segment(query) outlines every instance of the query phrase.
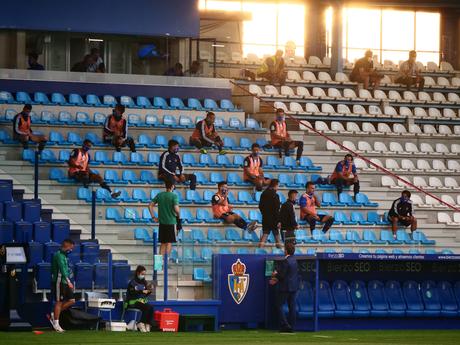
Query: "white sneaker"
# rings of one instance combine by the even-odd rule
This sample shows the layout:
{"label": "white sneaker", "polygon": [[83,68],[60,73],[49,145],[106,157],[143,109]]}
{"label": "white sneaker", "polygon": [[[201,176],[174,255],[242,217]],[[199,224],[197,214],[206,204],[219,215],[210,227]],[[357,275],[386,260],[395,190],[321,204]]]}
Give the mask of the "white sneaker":
{"label": "white sneaker", "polygon": [[62,333],[66,331],[63,329],[62,328],[59,324],[59,321],[57,320],[56,319],[53,323],[53,327],[57,332]]}
{"label": "white sneaker", "polygon": [[140,332],[144,333],[147,332],[146,327],[146,325],[144,323],[140,322],[137,325],[137,326]]}
{"label": "white sneaker", "polygon": [[137,327],[136,322],[135,320],[131,320],[127,325],[127,330],[133,331],[137,331]]}
{"label": "white sneaker", "polygon": [[151,325],[149,324],[145,324],[145,327],[147,332],[151,332]]}

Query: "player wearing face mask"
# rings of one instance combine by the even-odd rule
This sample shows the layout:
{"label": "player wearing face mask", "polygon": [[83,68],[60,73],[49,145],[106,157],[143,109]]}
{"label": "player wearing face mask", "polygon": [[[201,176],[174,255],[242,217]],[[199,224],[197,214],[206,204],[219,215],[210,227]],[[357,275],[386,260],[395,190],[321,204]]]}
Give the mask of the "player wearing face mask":
{"label": "player wearing face mask", "polygon": [[143,266],[137,266],[133,279],[129,282],[126,294],[126,301],[124,307],[138,309],[142,312],[140,320],[136,327],[142,332],[150,332],[152,324],[154,323],[153,314],[153,306],[149,304],[148,297],[152,292],[151,284],[148,283],[146,279],[146,268]]}
{"label": "player wearing face mask", "polygon": [[253,143],[251,148],[253,153],[246,157],[243,164],[244,170],[244,181],[252,183],[255,187],[257,191],[261,191],[264,187],[269,185],[271,180],[264,177],[264,173],[262,168],[263,164],[263,160],[259,157],[260,151],[260,147],[257,143]]}
{"label": "player wearing face mask", "polygon": [[162,153],[160,160],[158,174],[158,179],[165,181],[170,181],[174,185],[178,183],[183,183],[190,180],[190,189],[195,191],[196,185],[196,176],[193,174],[184,174],[184,170],[179,153],[179,143],[175,140],[171,139],[168,143],[168,150]]}
{"label": "player wearing face mask", "polygon": [[290,155],[290,150],[296,148],[297,148],[296,157],[297,165],[301,164],[300,163],[300,159],[302,155],[303,151],[303,141],[293,141],[289,134],[287,130],[287,123],[286,125],[284,110],[279,107],[276,111],[276,119],[271,123],[270,127],[271,145],[279,150],[279,156],[281,159],[283,151],[286,157]]}
{"label": "player wearing face mask", "polygon": [[413,214],[412,201],[410,200],[411,194],[408,190],[404,190],[401,195],[401,197],[393,201],[392,205],[388,213],[388,220],[390,221],[392,229],[394,239],[398,238],[396,234],[398,225],[406,227],[410,226],[411,230],[411,234],[417,230],[417,221]]}
{"label": "player wearing face mask", "polygon": [[29,141],[38,143],[38,151],[40,152],[43,150],[48,139],[46,136],[40,134],[36,134],[32,132],[31,125],[31,120],[30,113],[33,107],[29,104],[25,104],[22,111],[16,115],[13,120],[13,135],[14,139],[20,141],[24,149],[28,148]]}
{"label": "player wearing face mask", "polygon": [[315,196],[315,186],[313,182],[307,182],[306,187],[306,191],[301,197],[299,201],[300,211],[300,218],[308,223],[310,227],[311,232],[313,235],[313,231],[316,227],[316,222],[324,223],[323,230],[322,228],[323,233],[326,233],[332,225],[334,221],[333,217],[329,215],[318,215],[316,208],[321,206],[319,199]]}
{"label": "player wearing face mask", "polygon": [[298,190],[290,190],[288,193],[288,199],[282,205],[280,211],[280,221],[281,233],[286,244],[287,243],[295,243],[295,230],[299,228],[296,218],[295,211],[295,206],[298,194]]}
{"label": "player wearing face mask", "polygon": [[103,188],[107,190],[111,193],[112,198],[117,198],[120,194],[120,192],[112,192],[111,188],[108,185],[99,174],[92,172],[89,168],[90,157],[89,152],[92,146],[92,142],[87,139],[83,141],[82,148],[74,149],[71,154],[68,163],[68,177],[82,183],[86,189],[90,183],[97,183]]}
{"label": "player wearing face mask", "polygon": [[228,201],[228,195],[229,191],[226,182],[218,182],[218,191],[212,198],[212,209],[214,218],[221,219],[227,224],[233,224],[240,228],[244,230],[253,231],[257,228],[257,222],[255,221],[248,223],[237,214],[232,212],[232,208]]}
{"label": "player wearing face mask", "polygon": [[125,106],[117,104],[113,110],[113,113],[107,117],[104,125],[103,134],[103,139],[105,143],[110,144],[114,146],[117,152],[120,152],[122,147],[128,146],[132,152],[136,152],[135,144],[133,139],[127,135],[128,133],[128,125],[127,120],[123,118],[123,114],[125,110]]}
{"label": "player wearing face mask", "polygon": [[223,148],[223,142],[216,130],[214,125],[215,119],[215,115],[213,112],[209,112],[206,114],[206,118],[196,123],[196,127],[189,140],[190,145],[195,147],[199,149],[202,154],[207,154],[207,148],[210,148],[214,146],[218,148],[220,156],[226,154],[226,152]]}

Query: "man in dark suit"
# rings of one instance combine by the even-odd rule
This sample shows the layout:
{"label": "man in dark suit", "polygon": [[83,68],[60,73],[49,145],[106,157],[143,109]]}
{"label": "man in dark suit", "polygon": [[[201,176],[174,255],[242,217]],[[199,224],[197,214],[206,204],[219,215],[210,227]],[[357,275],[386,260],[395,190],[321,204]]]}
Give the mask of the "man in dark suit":
{"label": "man in dark suit", "polygon": [[[287,242],[285,245],[285,259],[278,263],[277,268],[273,273],[270,284],[278,284],[278,301],[277,308],[279,316],[280,326],[280,332],[286,333],[290,333],[294,332],[296,320],[296,297],[299,286],[299,282],[297,261],[294,256],[295,250],[295,245],[291,242]],[[287,320],[282,306],[287,302],[288,304],[289,314]]]}

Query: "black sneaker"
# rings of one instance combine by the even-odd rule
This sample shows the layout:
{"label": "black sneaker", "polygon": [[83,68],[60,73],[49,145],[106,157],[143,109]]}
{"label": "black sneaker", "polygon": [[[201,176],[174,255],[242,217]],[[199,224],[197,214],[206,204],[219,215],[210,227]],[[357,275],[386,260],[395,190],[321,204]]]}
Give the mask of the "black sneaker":
{"label": "black sneaker", "polygon": [[118,192],[113,192],[111,195],[111,197],[115,199],[119,197],[121,193],[120,191],[116,191]]}

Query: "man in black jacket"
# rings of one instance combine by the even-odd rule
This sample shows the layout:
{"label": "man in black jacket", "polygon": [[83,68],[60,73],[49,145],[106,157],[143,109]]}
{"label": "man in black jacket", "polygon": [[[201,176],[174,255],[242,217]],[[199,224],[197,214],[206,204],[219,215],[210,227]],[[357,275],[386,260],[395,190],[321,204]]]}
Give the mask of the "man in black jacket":
{"label": "man in black jacket", "polygon": [[262,228],[263,236],[262,234],[259,244],[259,248],[263,247],[270,233],[274,235],[277,248],[283,248],[280,239],[280,225],[279,221],[280,205],[281,205],[279,196],[277,193],[279,183],[278,179],[272,179],[269,185],[265,191],[261,195],[259,203],[259,209],[262,215]]}
{"label": "man in black jacket", "polygon": [[[294,256],[295,250],[295,244],[290,242],[285,244],[285,259],[277,263],[276,268],[272,275],[272,278],[270,282],[271,285],[278,284],[278,292],[277,307],[280,325],[280,332],[292,333],[294,330],[296,322],[296,297],[299,286],[298,266],[297,261]],[[287,300],[289,312],[288,319],[286,317],[283,307]]]}
{"label": "man in black jacket", "polygon": [[399,224],[405,227],[410,226],[411,228],[411,235],[417,228],[417,221],[413,214],[412,201],[410,200],[411,194],[408,190],[403,190],[401,196],[401,197],[393,201],[391,208],[388,213],[388,219],[391,223],[394,240],[397,238],[396,232]]}
{"label": "man in black jacket", "polygon": [[184,174],[184,169],[181,160],[180,156],[178,155],[179,149],[179,143],[175,140],[171,139],[168,143],[168,150],[164,152],[160,157],[160,161],[159,165],[158,176],[159,179],[165,181],[170,181],[174,185],[177,183],[183,183],[190,180],[190,189],[195,191],[196,185],[196,176],[193,174]]}
{"label": "man in black jacket", "polygon": [[298,190],[290,190],[288,193],[288,199],[281,207],[280,213],[281,233],[285,242],[285,246],[289,242],[295,243],[295,230],[298,229],[298,224],[296,220],[295,211],[295,206],[298,194]]}

